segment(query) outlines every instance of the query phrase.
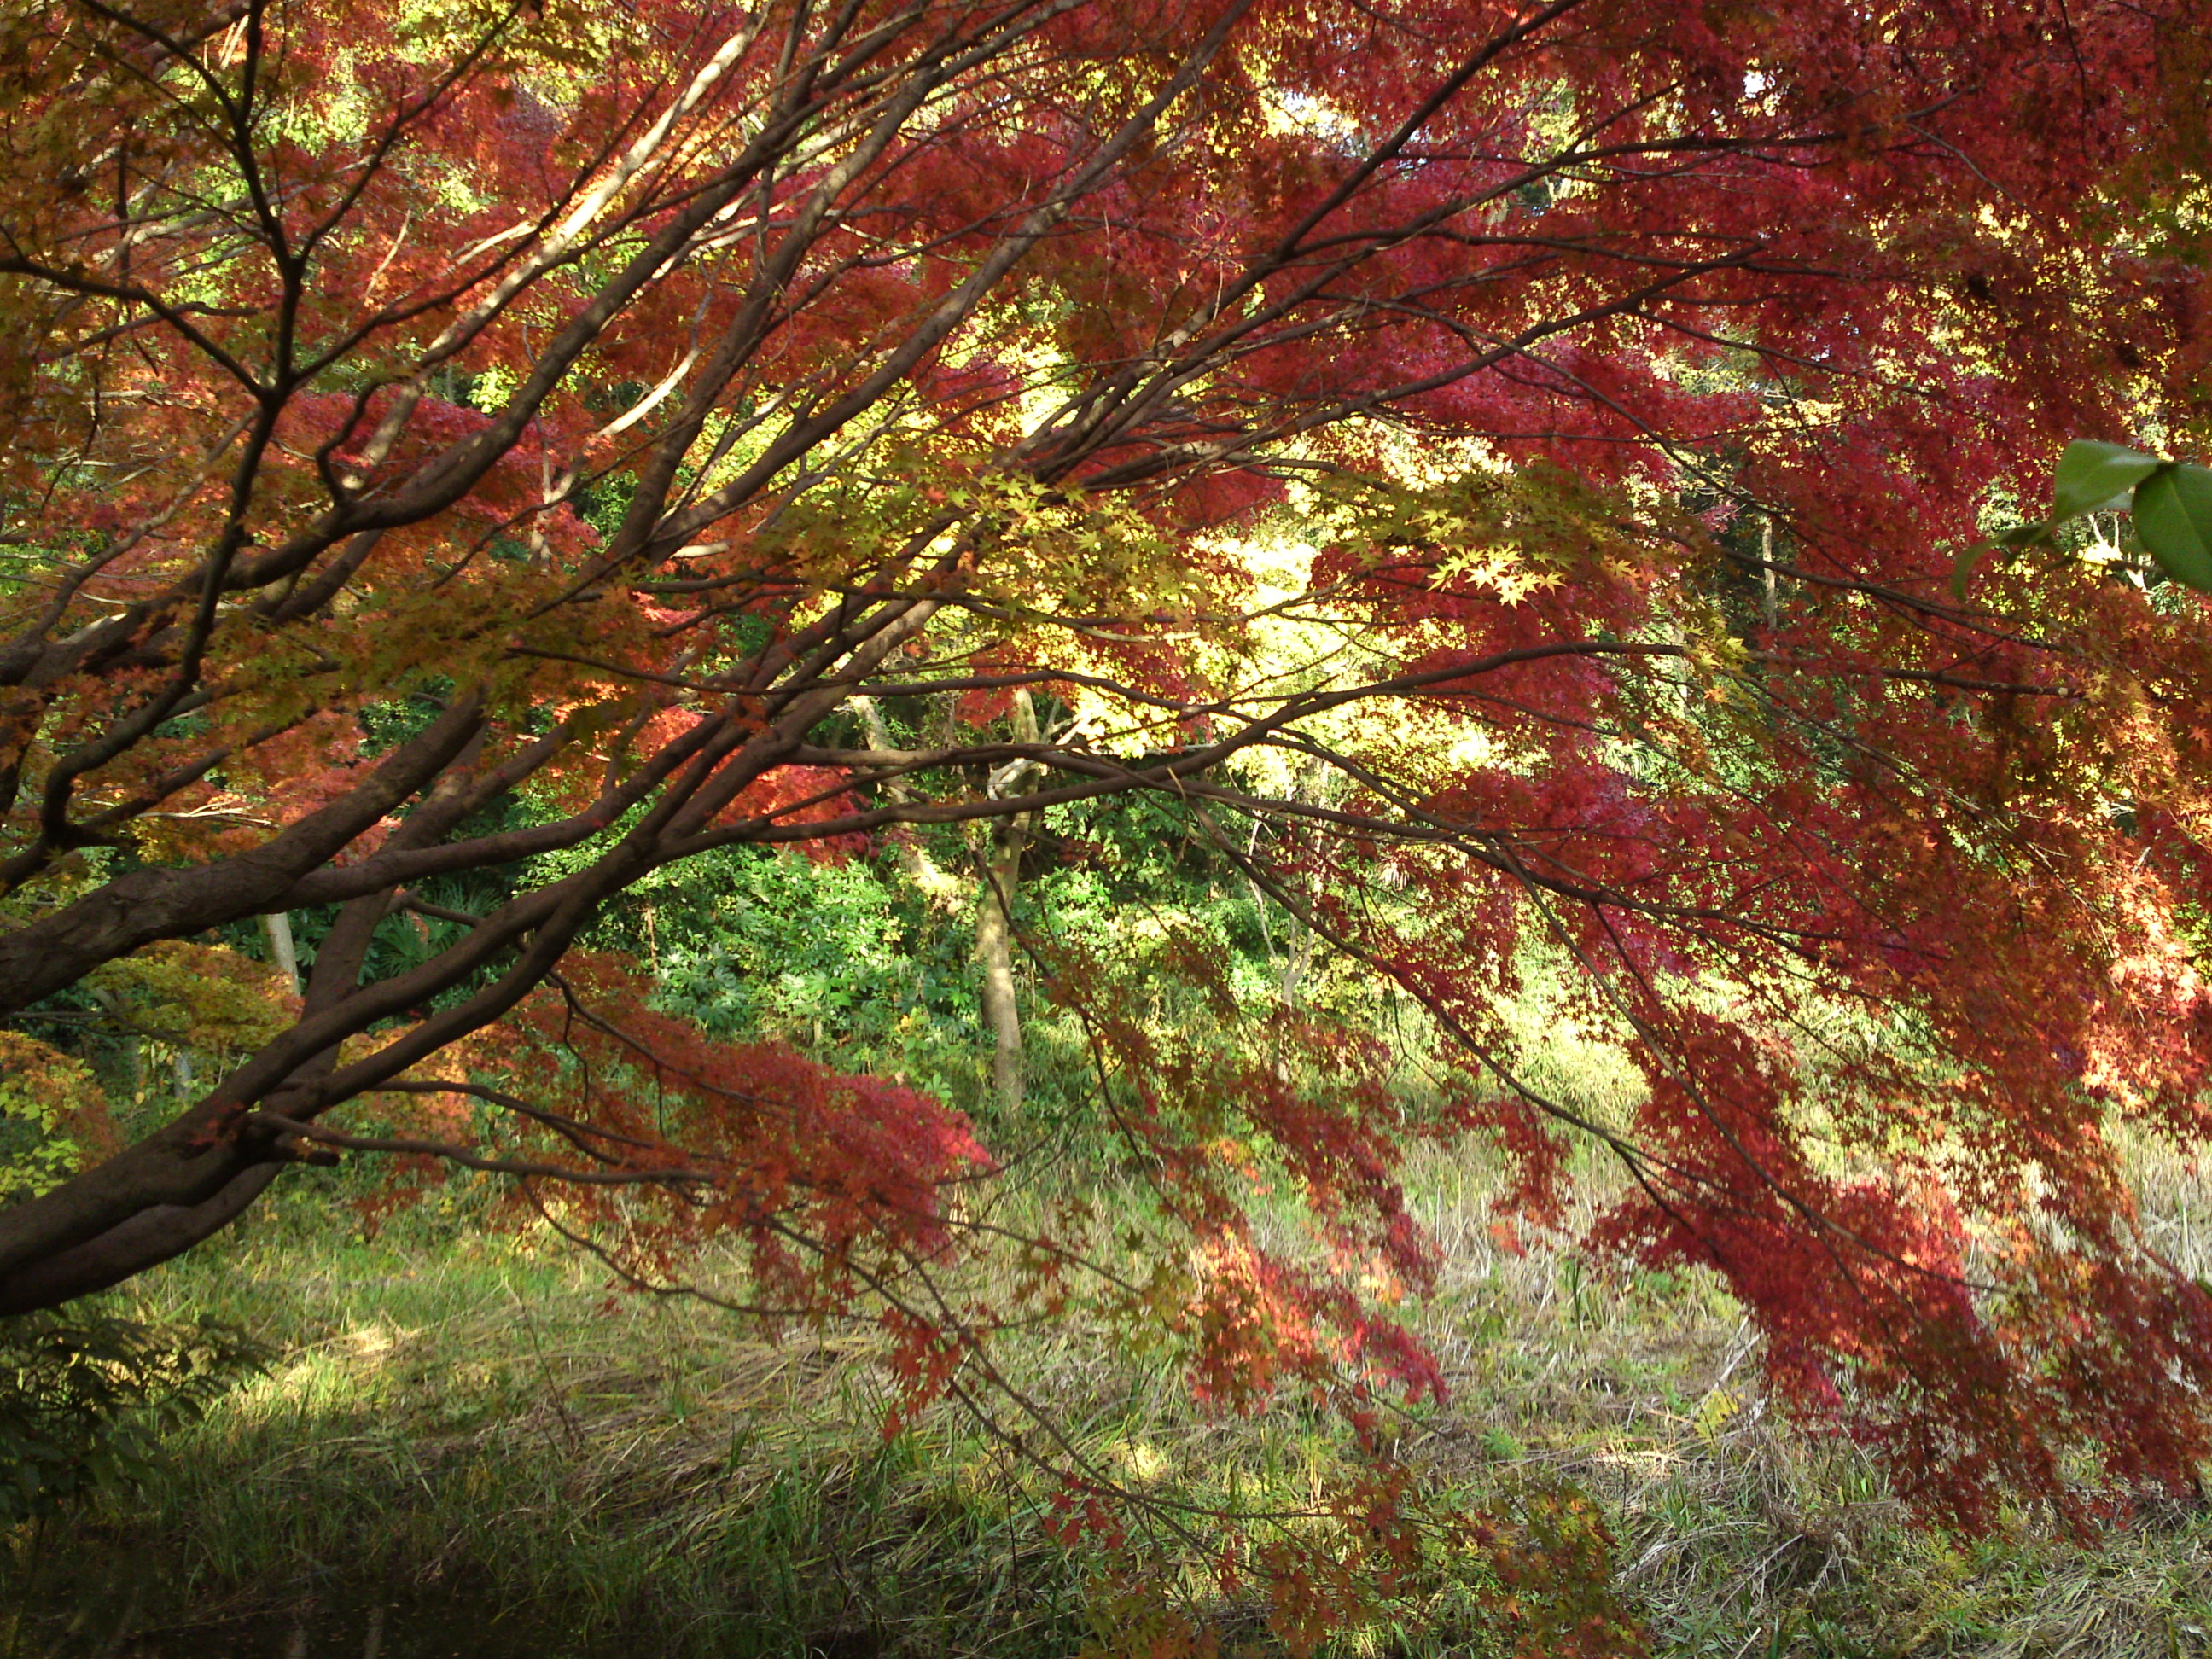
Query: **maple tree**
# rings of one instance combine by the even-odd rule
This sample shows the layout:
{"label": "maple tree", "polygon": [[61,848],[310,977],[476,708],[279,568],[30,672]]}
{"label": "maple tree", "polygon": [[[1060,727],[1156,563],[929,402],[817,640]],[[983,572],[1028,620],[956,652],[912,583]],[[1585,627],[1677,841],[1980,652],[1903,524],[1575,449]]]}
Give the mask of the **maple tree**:
{"label": "maple tree", "polygon": [[[1771,1384],[1871,1440],[1930,1511],[1982,1521],[2000,1497],[2183,1480],[2207,1450],[2212,1300],[2145,1243],[2122,1172],[2125,1133],[2199,1144],[2212,1013],[2200,976],[2211,641],[2198,601],[2110,559],[1990,568],[1960,597],[1952,566],[1993,509],[2036,500],[2066,437],[2197,441],[2206,415],[2201,7],[1784,0],[1759,9],[1603,0],[845,0],[836,6],[161,4],[12,8],[0,24],[0,397],[6,512],[0,681],[0,994],[9,1105],[76,1138],[82,1165],[0,1211],[0,1310],[61,1304],[214,1235],[299,1161],[378,1151],[504,1172],[635,1277],[670,1276],[702,1237],[748,1246],[751,1304],[788,1310],[884,1305],[915,1397],[970,1389],[981,1316],[930,1297],[928,1267],[975,1231],[959,1198],[993,1166],[973,1122],[915,1087],[707,1034],[655,1005],[649,971],[587,944],[605,907],[653,873],[732,847],[849,855],[921,824],[994,824],[1002,885],[1037,814],[1133,792],[1170,799],[1279,905],[1425,1011],[1412,1053],[1293,1004],[1241,1011],[1172,939],[1130,963],[1042,943],[1053,994],[1090,1031],[1115,1120],[1187,1240],[1146,1285],[1098,1279],[1090,1304],[1187,1343],[1197,1385],[1226,1402],[1354,1370],[1419,1392],[1440,1382],[1359,1287],[1434,1270],[1391,1171],[1414,1140],[1482,1133],[1513,1154],[1518,1213],[1558,1215],[1565,1133],[1596,1135],[1636,1177],[1596,1242],[1626,1257],[1717,1269],[1765,1331]],[[58,996],[129,1000],[157,980],[185,1004],[224,981],[223,1067],[126,1146],[81,1064],[29,1032]],[[1528,1083],[1503,1011],[1540,945],[1570,965],[1569,1012],[1619,1035],[1649,1084],[1632,1122],[1592,1123]],[[1264,1175],[1306,1197],[1328,1249],[1293,1261],[1256,1242],[1243,1197]],[[1214,1036],[1144,1020],[1129,976],[1211,995]],[[257,963],[221,930],[314,915],[295,1000],[288,922]],[[1030,1293],[1060,1307],[1083,1272],[1034,1240]]]}

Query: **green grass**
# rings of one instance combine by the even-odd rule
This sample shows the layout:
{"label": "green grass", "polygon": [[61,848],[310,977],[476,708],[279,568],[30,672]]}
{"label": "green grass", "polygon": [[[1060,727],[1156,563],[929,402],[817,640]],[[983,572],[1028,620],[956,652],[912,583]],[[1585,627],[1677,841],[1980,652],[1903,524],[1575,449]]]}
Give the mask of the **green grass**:
{"label": "green grass", "polygon": [[[332,1652],[344,1626],[357,1652],[374,1609],[385,1606],[384,1652],[404,1652],[392,1609],[428,1627],[465,1617],[474,1653],[621,1652],[647,1632],[658,1650],[746,1656],[860,1643],[892,1608],[904,1646],[980,1653],[953,1640],[1006,1580],[994,1615],[1002,1650],[1018,1651],[1026,1630],[1053,1616],[1037,1568],[1066,1572],[1056,1552],[1006,1563],[991,1559],[989,1511],[936,1515],[959,1426],[949,1420],[885,1444],[868,1347],[848,1339],[767,1341],[688,1306],[617,1297],[571,1260],[510,1241],[453,1237],[434,1251],[420,1227],[333,1249],[264,1223],[220,1252],[149,1281],[140,1311],[157,1318],[189,1304],[278,1336],[285,1357],[175,1445],[173,1462],[143,1492],[72,1517],[66,1536],[45,1540],[35,1650],[100,1650],[118,1607],[135,1599],[139,1634],[117,1651],[276,1653],[301,1619]],[[18,1539],[18,1577],[30,1571],[31,1541]]]}
{"label": "green grass", "polygon": [[[463,1213],[422,1213],[364,1242],[336,1199],[304,1192],[118,1299],[148,1317],[217,1315],[277,1346],[283,1358],[173,1441],[152,1480],[10,1537],[5,1602],[23,1611],[0,1659],[88,1656],[651,1656],[1073,1655],[1091,1637],[1087,1563],[1044,1538],[1038,1480],[957,1413],[939,1412],[888,1443],[879,1431],[884,1398],[864,1332],[769,1338],[697,1304],[611,1294],[601,1274],[540,1238],[477,1232]],[[1422,1208],[1448,1249],[1446,1281],[1416,1320],[1449,1369],[1454,1398],[1401,1425],[1404,1454],[1471,1493],[1569,1481],[1601,1501],[1617,1540],[1617,1575],[1666,1654],[1705,1659],[1960,1655],[2114,1659],[2212,1653],[2212,1516],[2171,1505],[2082,1548],[2022,1516],[2002,1537],[1966,1544],[1915,1528],[1855,1449],[1788,1429],[1757,1398],[1747,1336],[1729,1300],[1700,1276],[1600,1273],[1561,1248],[1504,1255],[1490,1238],[1483,1171],[1435,1158],[1413,1173]],[[1092,1455],[1158,1491],[1293,1494],[1341,1452],[1328,1425],[1295,1410],[1227,1422],[1199,1416],[1126,1354],[1065,1326],[1026,1338],[1011,1357]],[[1337,1644],[1344,1655],[1493,1652],[1498,1638],[1446,1578]],[[2212,1210],[2193,1171],[2144,1157],[2143,1188],[2169,1247],[2202,1252]]]}

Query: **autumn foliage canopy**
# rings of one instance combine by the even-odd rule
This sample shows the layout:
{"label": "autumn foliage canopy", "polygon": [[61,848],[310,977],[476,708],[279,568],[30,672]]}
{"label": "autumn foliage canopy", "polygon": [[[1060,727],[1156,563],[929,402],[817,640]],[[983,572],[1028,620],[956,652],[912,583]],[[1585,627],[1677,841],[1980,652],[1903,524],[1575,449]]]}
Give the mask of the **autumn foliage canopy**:
{"label": "autumn foliage canopy", "polygon": [[[914,832],[1137,793],[1169,799],[1285,910],[1417,1012],[1389,1042],[1297,1006],[1217,1005],[1210,1033],[1146,1022],[1146,982],[1209,983],[1197,952],[1114,961],[1036,938],[1053,998],[1085,1023],[1115,1122],[1169,1224],[1152,1279],[1087,1278],[1073,1247],[1029,1240],[1022,1294],[1180,1343],[1194,1386],[1231,1406],[1285,1386],[1441,1387],[1370,1293],[1434,1271],[1392,1171],[1415,1141],[1483,1137],[1510,1158],[1514,1224],[1555,1219],[1571,1139],[1595,1136],[1634,1177],[1594,1241],[1620,1260],[1717,1271],[1764,1333],[1767,1382],[1796,1413],[1864,1437],[1925,1512],[1972,1523],[2016,1492],[2070,1511],[2185,1479],[2212,1448],[2212,1298],[2148,1245],[2122,1170],[2131,1141],[2203,1142],[2212,1000],[2199,969],[2212,872],[2212,613],[2109,536],[1951,577],[1959,550],[2044,505],[2059,447],[2086,436],[2198,458],[2212,418],[2203,7],[1984,1],[933,0],[373,7],[319,0],[63,2],[0,21],[0,1102],[67,1133],[76,1161],[0,1212],[0,1309],[46,1308],[118,1282],[211,1236],[300,1162],[386,1152],[499,1170],[627,1275],[662,1282],[708,1239],[743,1248],[746,1306],[883,1318],[914,1399],[987,1391],[991,1316],[933,1291],[1007,1152],[952,1102],[765,1044],[720,1042],[658,1006],[647,968],[593,945],[595,920],[655,872],[733,846],[854,857]],[[168,975],[252,988],[176,1116],[130,1140],[39,1010]],[[1576,1018],[1625,1044],[1646,1086],[1629,1118],[1599,1122],[1532,1084],[1505,1008],[1541,962]],[[1301,1194],[1322,1249],[1267,1247],[1245,1212],[1255,1182]],[[324,917],[295,998],[240,924]],[[947,708],[927,731],[861,714]]]}

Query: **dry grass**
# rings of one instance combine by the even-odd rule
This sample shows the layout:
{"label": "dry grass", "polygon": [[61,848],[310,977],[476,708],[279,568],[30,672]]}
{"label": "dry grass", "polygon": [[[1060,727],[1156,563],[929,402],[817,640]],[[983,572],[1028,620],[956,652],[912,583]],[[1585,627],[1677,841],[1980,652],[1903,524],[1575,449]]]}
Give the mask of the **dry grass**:
{"label": "dry grass", "polygon": [[[326,1216],[295,1206],[139,1288],[147,1310],[222,1313],[283,1343],[285,1359],[179,1444],[171,1472],[138,1498],[110,1499],[64,1533],[15,1540],[15,1595],[40,1610],[19,1632],[22,1655],[310,1655],[862,1654],[1061,1656],[1085,1641],[1085,1565],[1042,1539],[1037,1485],[950,1413],[886,1444],[870,1343],[858,1335],[772,1341],[690,1305],[618,1298],[565,1255],[428,1222],[333,1249]],[[1477,1492],[1533,1480],[1571,1481],[1601,1499],[1617,1536],[1619,1572],[1665,1654],[1719,1659],[1974,1655],[1988,1659],[2167,1659],[2212,1650],[2212,1517],[2174,1507],[2081,1548],[2021,1516],[2002,1537],[1967,1544],[1916,1528],[1854,1448],[1795,1433],[1762,1407],[1742,1322],[1717,1286],[1698,1275],[1599,1274],[1561,1246],[1506,1253],[1491,1237],[1484,1170],[1438,1158],[1413,1172],[1422,1209],[1448,1249],[1446,1282],[1416,1317],[1449,1372],[1454,1400],[1407,1420],[1401,1447],[1441,1477]],[[1024,1386],[1049,1400],[1089,1452],[1137,1483],[1206,1494],[1297,1493],[1341,1450],[1326,1425],[1294,1412],[1225,1423],[1194,1415],[1153,1373],[1066,1328],[1040,1333],[1014,1354]],[[2197,1272],[2212,1252],[2212,1194],[2187,1165],[2147,1147],[2135,1149],[2153,1236]],[[1488,1638],[1438,1606],[1346,1639],[1346,1652],[1482,1653]]]}

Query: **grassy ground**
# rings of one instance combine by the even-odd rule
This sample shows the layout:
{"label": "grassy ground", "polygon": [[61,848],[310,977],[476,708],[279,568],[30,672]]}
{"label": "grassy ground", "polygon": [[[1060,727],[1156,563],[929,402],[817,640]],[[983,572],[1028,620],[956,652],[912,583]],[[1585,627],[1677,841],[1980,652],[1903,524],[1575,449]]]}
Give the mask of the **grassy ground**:
{"label": "grassy ground", "polygon": [[[210,1312],[249,1327],[282,1350],[276,1367],[178,1438],[154,1481],[11,1538],[5,1602],[28,1612],[0,1630],[0,1656],[482,1656],[684,1655],[1072,1655],[1088,1638],[1084,1565],[1043,1539],[1035,1489],[957,1416],[941,1415],[886,1444],[867,1343],[852,1336],[769,1340],[697,1306],[610,1297],[603,1279],[558,1249],[420,1217],[364,1242],[312,1195],[292,1200],[133,1291],[146,1316]],[[1451,1265],[1421,1323],[1451,1373],[1453,1401],[1407,1425],[1411,1455],[1469,1487],[1570,1480],[1601,1500],[1618,1541],[1618,1572],[1664,1654],[1716,1659],[1943,1655],[2096,1659],[2212,1653],[2212,1516],[2173,1507],[2081,1549],[2024,1521],[2002,1537],[1965,1544],[1915,1528],[1852,1449],[1793,1434],[1755,1396],[1746,1334],[1727,1299],[1695,1276],[1600,1277],[1564,1249],[1504,1255],[1492,1242],[1480,1173],[1436,1161],[1415,1182]],[[1020,1363],[1091,1450],[1133,1480],[1215,1492],[1225,1478],[1287,1490],[1335,1455],[1325,1428],[1294,1413],[1226,1423],[1196,1419],[1133,1364],[1057,1331],[1030,1344]],[[2190,1170],[2146,1156],[2141,1175],[2160,1237],[2199,1272],[2212,1270],[2207,1188]],[[1345,1653],[1482,1653],[1491,1637],[1440,1603],[1340,1643]]]}

